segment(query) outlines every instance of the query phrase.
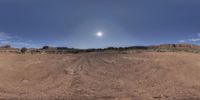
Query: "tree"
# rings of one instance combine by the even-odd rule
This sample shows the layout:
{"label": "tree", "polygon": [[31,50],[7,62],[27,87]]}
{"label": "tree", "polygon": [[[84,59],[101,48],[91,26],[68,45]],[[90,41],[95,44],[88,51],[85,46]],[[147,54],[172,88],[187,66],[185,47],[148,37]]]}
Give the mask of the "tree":
{"label": "tree", "polygon": [[27,48],[23,47],[22,49],[21,47],[21,53],[23,53],[23,54],[27,52]]}
{"label": "tree", "polygon": [[43,49],[49,49],[49,46],[43,46],[42,50]]}

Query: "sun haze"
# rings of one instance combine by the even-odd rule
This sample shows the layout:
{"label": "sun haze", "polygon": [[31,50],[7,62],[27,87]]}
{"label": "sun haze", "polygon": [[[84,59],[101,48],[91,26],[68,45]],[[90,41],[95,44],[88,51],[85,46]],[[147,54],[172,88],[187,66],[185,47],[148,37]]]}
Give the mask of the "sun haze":
{"label": "sun haze", "polygon": [[103,35],[103,33],[101,32],[97,32],[96,35],[98,37],[102,37]]}

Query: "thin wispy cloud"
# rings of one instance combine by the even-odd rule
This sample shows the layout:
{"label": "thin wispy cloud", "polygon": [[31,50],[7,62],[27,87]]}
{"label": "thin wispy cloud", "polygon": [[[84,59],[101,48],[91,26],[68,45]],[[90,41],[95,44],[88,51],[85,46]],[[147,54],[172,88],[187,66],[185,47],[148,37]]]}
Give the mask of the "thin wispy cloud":
{"label": "thin wispy cloud", "polygon": [[180,40],[177,42],[182,43],[186,42],[184,41],[186,40]]}
{"label": "thin wispy cloud", "polygon": [[7,40],[12,38],[14,38],[10,36],[4,32],[0,32],[0,40]]}
{"label": "thin wispy cloud", "polygon": [[190,41],[195,42],[196,42],[200,41],[200,33],[197,33],[197,37],[190,39]]}
{"label": "thin wispy cloud", "polygon": [[0,32],[0,45],[10,45],[16,47],[30,47],[31,45],[32,40],[24,40],[17,36],[9,35],[8,33],[4,32]]}
{"label": "thin wispy cloud", "polygon": [[194,38],[190,39],[190,41],[195,42],[196,42],[200,41],[200,37],[198,38]]}
{"label": "thin wispy cloud", "polygon": [[196,36],[195,36],[192,38],[187,39],[183,40],[180,40],[177,42],[181,43],[194,42],[199,42],[200,40],[200,33],[197,33]]}

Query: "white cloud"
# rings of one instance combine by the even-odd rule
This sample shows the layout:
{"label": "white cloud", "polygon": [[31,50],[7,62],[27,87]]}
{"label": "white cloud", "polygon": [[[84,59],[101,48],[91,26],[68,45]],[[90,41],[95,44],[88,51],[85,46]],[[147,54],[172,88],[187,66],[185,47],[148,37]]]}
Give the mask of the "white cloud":
{"label": "white cloud", "polygon": [[14,38],[10,36],[4,32],[0,32],[0,40],[7,40],[12,38]]}
{"label": "white cloud", "polygon": [[187,42],[184,40],[180,40],[177,42],[182,43]]}
{"label": "white cloud", "polygon": [[200,41],[200,33],[197,33],[197,37],[190,39],[189,40],[189,41],[196,42]]}
{"label": "white cloud", "polygon": [[194,38],[190,39],[190,41],[195,42],[200,41],[200,38]]}
{"label": "white cloud", "polygon": [[0,43],[3,44],[9,44],[11,42],[9,41],[1,41]]}
{"label": "white cloud", "polygon": [[4,40],[6,41],[1,41],[0,44],[3,45],[9,45],[17,47],[29,47],[31,45],[29,43],[20,41],[16,42],[17,41],[10,41]]}
{"label": "white cloud", "polygon": [[10,35],[4,32],[0,32],[0,45],[10,45],[16,47],[29,47],[32,45],[29,43],[33,42],[30,40],[24,40],[19,37],[13,36]]}
{"label": "white cloud", "polygon": [[11,43],[14,45],[23,46],[29,46],[31,44],[24,42],[16,42],[14,43],[15,42]]}
{"label": "white cloud", "polygon": [[199,42],[200,40],[200,33],[197,33],[196,37],[195,37],[188,39],[184,40],[180,40],[178,41],[179,43],[190,42]]}

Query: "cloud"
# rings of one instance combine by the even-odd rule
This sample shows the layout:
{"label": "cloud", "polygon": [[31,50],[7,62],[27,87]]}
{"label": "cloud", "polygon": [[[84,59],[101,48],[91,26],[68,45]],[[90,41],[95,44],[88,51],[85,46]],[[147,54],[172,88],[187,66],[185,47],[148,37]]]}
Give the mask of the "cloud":
{"label": "cloud", "polygon": [[14,38],[10,36],[4,32],[0,32],[0,40],[7,40],[12,38]]}
{"label": "cloud", "polygon": [[29,47],[31,45],[29,43],[23,42],[12,42],[11,44],[16,46],[23,47]]}
{"label": "cloud", "polygon": [[200,41],[200,38],[193,38],[191,39],[190,40],[190,41],[195,42],[196,42]]}
{"label": "cloud", "polygon": [[200,40],[200,33],[196,33],[198,34],[194,37],[190,39],[181,40],[177,41],[180,43],[189,42],[199,42]]}
{"label": "cloud", "polygon": [[33,41],[29,40],[25,40],[19,37],[10,35],[4,32],[0,32],[0,45],[10,45],[16,47],[28,47],[32,46],[31,43]]}
{"label": "cloud", "polygon": [[0,44],[3,45],[10,45],[16,47],[30,47],[32,45],[30,43],[22,41],[11,41],[13,40],[9,41],[5,40],[6,41],[0,41]]}
{"label": "cloud", "polygon": [[9,44],[11,42],[9,41],[1,41],[0,43],[3,44]]}
{"label": "cloud", "polygon": [[182,43],[187,42],[184,40],[180,40],[177,42]]}
{"label": "cloud", "polygon": [[189,41],[196,42],[200,41],[200,33],[197,33],[197,36],[195,38],[189,39]]}

